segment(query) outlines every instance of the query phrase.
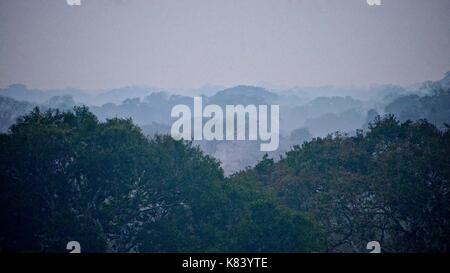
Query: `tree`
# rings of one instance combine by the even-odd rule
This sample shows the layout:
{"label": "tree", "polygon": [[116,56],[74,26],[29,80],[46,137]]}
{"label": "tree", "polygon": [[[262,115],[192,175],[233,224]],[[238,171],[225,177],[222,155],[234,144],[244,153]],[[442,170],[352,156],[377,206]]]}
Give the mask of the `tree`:
{"label": "tree", "polygon": [[248,172],[253,174],[276,193],[283,204],[294,210],[311,215],[321,228],[326,252],[363,252],[368,241],[376,240],[381,243],[384,251],[391,252],[448,252],[450,244],[449,221],[450,217],[449,174],[450,167],[449,132],[439,130],[433,125],[424,120],[400,123],[392,115],[383,118],[377,117],[366,134],[359,132],[354,138],[337,134],[315,139],[295,148],[288,153],[285,159],[273,164],[265,160]]}
{"label": "tree", "polygon": [[76,107],[73,111],[63,112],[56,110],[41,111],[37,108],[14,124],[7,134],[0,134],[0,208],[1,212],[0,251],[32,251],[63,252],[68,241],[80,241],[83,252],[194,252],[217,251],[307,251],[320,249],[314,237],[315,227],[305,215],[280,206],[277,198],[270,194],[258,181],[251,179],[238,183],[233,179],[225,179],[218,161],[204,154],[189,142],[176,141],[169,136],[157,136],[151,139],[146,138],[130,119],[111,119],[101,123],[86,107]]}

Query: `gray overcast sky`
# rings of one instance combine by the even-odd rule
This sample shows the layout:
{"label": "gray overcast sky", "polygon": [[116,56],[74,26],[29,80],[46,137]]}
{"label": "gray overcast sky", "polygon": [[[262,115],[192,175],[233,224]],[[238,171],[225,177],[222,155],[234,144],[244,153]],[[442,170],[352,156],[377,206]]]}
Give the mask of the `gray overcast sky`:
{"label": "gray overcast sky", "polygon": [[23,83],[35,88],[53,88],[76,87],[87,89],[101,89],[135,84],[175,88],[199,87],[207,83],[225,85],[268,83],[287,86],[306,86],[331,84],[342,85],[366,85],[376,83],[410,84],[424,80],[441,78],[450,68],[450,0],[382,0],[382,7],[369,7],[365,0],[134,0],[81,0],[83,5],[76,7],[67,6],[66,0],[0,0],[0,88],[15,83]]}

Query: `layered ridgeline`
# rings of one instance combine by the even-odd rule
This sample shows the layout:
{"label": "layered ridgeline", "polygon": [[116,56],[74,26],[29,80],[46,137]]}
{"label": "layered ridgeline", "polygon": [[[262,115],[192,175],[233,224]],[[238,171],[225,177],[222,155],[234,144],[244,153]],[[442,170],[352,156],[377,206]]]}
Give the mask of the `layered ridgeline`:
{"label": "layered ridgeline", "polygon": [[[323,137],[337,131],[355,136],[357,128],[367,129],[370,121],[377,115],[394,114],[400,121],[426,119],[442,130],[445,123],[450,123],[450,71],[442,80],[435,82],[427,82],[406,88],[392,85],[375,86],[370,88],[340,88],[331,86],[306,88],[294,88],[286,90],[267,90],[263,88],[251,86],[239,86],[214,92],[212,86],[191,93],[205,92],[212,95],[202,95],[204,107],[209,104],[223,105],[276,104],[280,105],[280,145],[277,151],[269,153],[269,157],[277,159],[294,146],[317,137]],[[157,88],[129,87],[105,91],[86,92],[75,89],[53,90],[32,90],[23,85],[13,85],[0,91],[0,130],[4,132],[19,117],[27,113],[36,105],[43,111],[50,108],[68,110],[77,105],[88,105],[90,110],[102,121],[111,118],[131,118],[135,124],[142,128],[144,134],[151,136],[170,133],[170,128],[174,121],[171,117],[171,110],[175,105],[182,104],[193,107],[193,100],[191,96],[172,95]],[[198,145],[203,152],[219,160],[227,175],[254,165],[260,160],[265,153],[260,151],[260,143],[253,141],[196,141],[193,145]]]}
{"label": "layered ridgeline", "polygon": [[400,123],[393,116],[377,117],[366,132],[359,131],[355,136],[331,135],[296,146],[277,162],[265,156],[254,168],[226,177],[218,161],[188,143],[174,140],[169,136],[159,136],[149,139],[128,119],[115,118],[102,122],[84,106],[67,112],[51,111],[42,112],[37,108],[14,124],[6,134],[0,135],[0,251],[26,251],[65,252],[67,241],[79,241],[83,252],[364,252],[367,242],[377,240],[385,252],[450,252],[450,130],[440,130],[426,121]]}

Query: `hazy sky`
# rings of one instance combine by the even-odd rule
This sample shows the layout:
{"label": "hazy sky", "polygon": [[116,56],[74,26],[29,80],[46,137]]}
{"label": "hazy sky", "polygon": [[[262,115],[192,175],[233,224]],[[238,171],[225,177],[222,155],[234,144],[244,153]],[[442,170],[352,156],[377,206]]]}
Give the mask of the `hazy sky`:
{"label": "hazy sky", "polygon": [[440,79],[450,68],[450,0],[382,0],[383,6],[371,7],[363,0],[140,0],[82,0],[82,6],[68,6],[65,0],[0,0],[0,88],[15,83],[23,83],[34,88],[53,88],[76,87],[87,89],[101,89],[135,84],[174,88],[198,87],[208,83],[221,85],[256,84],[263,82],[287,86],[304,86],[332,84],[341,85],[366,85],[374,83],[409,84],[430,79]]}

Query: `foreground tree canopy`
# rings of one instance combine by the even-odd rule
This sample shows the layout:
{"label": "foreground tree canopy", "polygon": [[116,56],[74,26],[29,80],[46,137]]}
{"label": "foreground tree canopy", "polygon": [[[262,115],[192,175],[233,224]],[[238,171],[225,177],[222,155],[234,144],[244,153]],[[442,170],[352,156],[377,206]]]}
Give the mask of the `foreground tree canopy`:
{"label": "foreground tree canopy", "polygon": [[314,224],[303,214],[280,205],[275,195],[265,189],[259,181],[242,181],[225,179],[218,161],[201,153],[199,149],[167,136],[159,136],[153,139],[146,138],[130,120],[112,119],[102,123],[83,106],[71,112],[48,111],[43,113],[36,109],[12,126],[9,133],[0,135],[0,169],[1,191],[0,204],[1,216],[0,246],[2,251],[40,251],[63,252],[68,241],[75,240],[80,242],[83,251],[140,252],[193,252],[216,251],[263,252],[273,251],[282,252],[319,251],[321,247]]}
{"label": "foreground tree canopy", "polygon": [[266,158],[253,169],[242,175],[254,176],[265,185],[277,193],[283,205],[295,210],[310,214],[320,227],[325,241],[325,251],[334,252],[364,252],[367,242],[375,240],[379,242],[384,252],[450,252],[450,134],[448,129],[444,132],[437,130],[436,127],[425,121],[399,123],[393,116],[387,116],[381,120],[378,116],[370,126],[368,134],[359,132],[353,138],[337,134],[321,139],[315,139],[288,152],[286,158],[276,163]]}
{"label": "foreground tree canopy", "polygon": [[425,121],[399,123],[393,116],[375,119],[367,133],[360,133],[352,137],[337,134],[315,139],[294,148],[277,163],[265,156],[256,167],[226,178],[218,162],[189,143],[174,140],[168,136],[145,137],[137,126],[127,119],[111,119],[101,123],[86,107],[79,107],[70,112],[40,111],[36,109],[13,125],[7,134],[0,134],[0,251],[31,251],[64,252],[67,241],[80,241],[83,252],[308,252],[365,251],[366,243],[378,239],[384,251],[401,252],[450,252],[450,211],[449,207],[450,135],[448,130],[441,131]]}

